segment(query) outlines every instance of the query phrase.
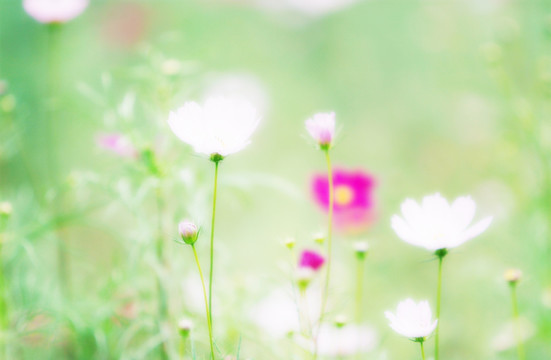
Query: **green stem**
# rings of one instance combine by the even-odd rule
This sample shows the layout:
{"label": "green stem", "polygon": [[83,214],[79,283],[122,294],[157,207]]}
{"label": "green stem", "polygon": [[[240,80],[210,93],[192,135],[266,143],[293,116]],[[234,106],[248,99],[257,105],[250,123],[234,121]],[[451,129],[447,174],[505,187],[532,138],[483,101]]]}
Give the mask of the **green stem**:
{"label": "green stem", "polygon": [[212,331],[212,324],[211,313],[209,309],[209,304],[210,306],[209,300],[207,296],[206,288],[203,274],[198,257],[196,249],[194,244],[191,245],[194,255],[194,256],[198,269],[202,285],[203,292],[205,304],[207,321],[209,336],[209,340],[211,352],[211,359],[214,360],[214,351]]}
{"label": "green stem", "polygon": [[525,358],[524,346],[523,345],[519,320],[519,314],[517,298],[516,289],[516,283],[512,282],[510,284],[511,291],[512,309],[513,320],[514,332],[517,344],[517,352],[519,360],[524,360]]}
{"label": "green stem", "polygon": [[9,327],[8,317],[7,298],[7,287],[5,274],[5,270],[3,258],[3,246],[6,239],[6,235],[1,232],[2,229],[0,229],[0,329],[1,333],[0,344],[0,358],[8,358],[7,349],[7,334]]}
{"label": "green stem", "polygon": [[217,189],[218,169],[220,160],[214,160],[215,165],[214,180],[213,200],[212,213],[211,227],[210,242],[210,257],[209,280],[209,292],[208,303],[209,313],[212,314],[212,294],[213,280],[214,258],[214,241],[215,219],[216,209]]}
{"label": "green stem", "polygon": [[438,267],[438,279],[436,301],[436,312],[437,324],[435,332],[435,360],[439,360],[439,329],[441,321],[440,319],[441,303],[442,274],[442,269],[443,259],[447,252],[445,249],[441,249],[436,252],[439,262]]}
{"label": "green stem", "polygon": [[356,320],[359,325],[362,321],[362,312],[361,310],[363,294],[364,262],[364,258],[357,257],[357,264],[356,287]]}
{"label": "green stem", "polygon": [[324,149],[326,159],[328,175],[329,198],[328,217],[327,247],[326,275],[323,289],[321,307],[317,333],[314,340],[315,347],[313,359],[317,359],[318,353],[318,345],[317,340],[325,312],[327,301],[329,287],[331,263],[332,258],[331,254],[332,244],[332,229],[333,217],[334,195],[334,189],[332,169],[329,148]]}
{"label": "green stem", "polygon": [[309,310],[307,298],[306,293],[306,289],[302,288],[300,290],[299,299],[299,303],[300,313],[302,314],[304,326],[304,333],[307,334],[311,334],[311,328],[312,326],[309,314]]}
{"label": "green stem", "polygon": [[[163,230],[162,222],[163,210],[163,203],[160,184],[156,188],[155,194],[156,206],[157,228],[156,251],[157,260],[160,268],[160,272],[157,278],[157,285],[159,298],[158,301],[159,325],[161,333],[163,332],[163,326],[168,320],[168,298],[163,277],[164,271],[164,262],[165,264],[164,255]],[[167,349],[168,345],[164,339],[159,350],[162,359],[168,359]]]}
{"label": "green stem", "polygon": [[[58,120],[57,117],[58,103],[60,95],[60,67],[59,40],[61,25],[57,24],[51,24],[47,26],[48,34],[48,42],[47,57],[48,77],[47,88],[48,94],[44,98],[46,99],[45,110],[46,120],[44,124],[45,151],[46,163],[47,168],[45,170],[48,184],[45,189],[47,191],[48,187],[55,187],[58,183],[59,171],[56,150],[56,137]],[[55,230],[57,238],[57,269],[61,292],[65,297],[69,292],[69,275],[68,260],[62,234],[57,224]],[[53,208],[54,217],[58,215],[60,199],[56,199]]]}
{"label": "green stem", "polygon": [[421,341],[420,343],[422,358],[424,360],[426,359],[425,355],[424,346],[424,342]]}

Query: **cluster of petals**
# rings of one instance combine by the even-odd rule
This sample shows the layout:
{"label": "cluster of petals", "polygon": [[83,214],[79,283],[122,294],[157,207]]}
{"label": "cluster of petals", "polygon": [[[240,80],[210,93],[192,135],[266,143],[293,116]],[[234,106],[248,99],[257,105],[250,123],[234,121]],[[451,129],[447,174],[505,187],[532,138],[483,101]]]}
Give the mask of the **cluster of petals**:
{"label": "cluster of petals", "polygon": [[[334,191],[333,212],[335,224],[339,229],[351,231],[356,230],[363,230],[374,221],[374,191],[376,182],[373,176],[362,170],[348,170],[336,168],[333,172],[333,187]],[[313,197],[316,203],[326,212],[329,210],[329,183],[327,175],[317,174],[312,177],[311,186]]]}
{"label": "cluster of petals", "polygon": [[305,125],[308,132],[313,139],[321,146],[329,146],[332,144],[335,134],[335,112],[329,113],[318,113],[307,119]]}
{"label": "cluster of petals", "polygon": [[435,329],[437,325],[437,320],[432,321],[432,315],[430,307],[427,301],[421,301],[417,303],[413,300],[409,298],[399,303],[395,314],[389,311],[385,311],[385,315],[390,322],[390,327],[399,334],[412,339],[424,338],[430,335]]}
{"label": "cluster of petals", "polygon": [[406,199],[401,206],[402,216],[394,215],[391,220],[392,227],[398,236],[404,241],[416,246],[420,246],[432,251],[453,248],[477,236],[486,230],[492,221],[491,215],[471,225],[475,215],[476,205],[470,196],[459,197],[451,204],[437,192],[433,195],[425,196],[420,204],[411,199]]}
{"label": "cluster of petals", "polygon": [[249,102],[240,98],[213,97],[208,99],[202,104],[194,102],[187,102],[180,108],[170,113],[168,121],[170,128],[178,138],[192,147],[195,152],[209,156],[218,155],[225,156],[240,151],[250,143],[249,139],[259,122],[256,110]]}
{"label": "cluster of petals", "polygon": [[88,0],[23,0],[23,9],[32,17],[36,20],[42,23],[63,23],[71,20],[81,14],[86,8],[89,2]]}

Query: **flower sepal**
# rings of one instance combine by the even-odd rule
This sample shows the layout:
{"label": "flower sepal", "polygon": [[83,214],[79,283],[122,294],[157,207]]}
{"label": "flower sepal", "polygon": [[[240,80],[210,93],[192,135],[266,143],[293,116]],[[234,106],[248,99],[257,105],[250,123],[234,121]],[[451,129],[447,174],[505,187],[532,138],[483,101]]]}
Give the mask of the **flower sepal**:
{"label": "flower sepal", "polygon": [[440,249],[436,250],[434,254],[440,259],[444,258],[448,253],[449,251],[445,248]]}
{"label": "flower sepal", "polygon": [[218,163],[224,159],[224,156],[221,155],[217,153],[214,153],[210,155],[210,161],[215,162],[213,163]]}

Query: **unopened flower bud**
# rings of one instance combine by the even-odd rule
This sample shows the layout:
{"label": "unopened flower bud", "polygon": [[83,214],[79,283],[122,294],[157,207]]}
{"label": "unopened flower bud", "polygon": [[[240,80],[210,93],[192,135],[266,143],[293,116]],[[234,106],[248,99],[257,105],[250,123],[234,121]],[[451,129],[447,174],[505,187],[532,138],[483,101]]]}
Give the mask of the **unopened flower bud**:
{"label": "unopened flower bud", "polygon": [[507,269],[504,273],[504,279],[511,284],[515,284],[519,281],[521,280],[522,274],[521,270],[513,268],[509,269]]}
{"label": "unopened flower bud", "polygon": [[197,226],[193,223],[188,221],[183,221],[179,223],[179,232],[182,239],[186,244],[192,245],[197,241],[198,237],[198,230]]}
{"label": "unopened flower bud", "polygon": [[311,268],[305,267],[299,267],[297,271],[296,278],[297,284],[301,292],[306,290],[314,276],[314,272]]}
{"label": "unopened flower bud", "polygon": [[313,238],[314,242],[315,242],[321,245],[325,242],[325,234],[321,232],[320,232],[313,234]]}
{"label": "unopened flower bud", "polygon": [[369,245],[367,241],[358,241],[353,244],[353,247],[357,258],[360,260],[364,260],[366,257],[369,249]]}
{"label": "unopened flower bud", "polygon": [[347,324],[348,320],[346,316],[341,314],[342,315],[337,315],[334,320],[334,323],[337,328],[341,328],[345,326]]}
{"label": "unopened flower bud", "polygon": [[284,239],[283,243],[289,250],[293,249],[296,244],[296,240],[295,239],[291,237],[288,237]]}
{"label": "unopened flower bud", "polygon": [[181,319],[178,323],[178,329],[179,333],[183,338],[187,338],[189,335],[193,327],[193,324],[191,320],[184,318],[185,319]]}

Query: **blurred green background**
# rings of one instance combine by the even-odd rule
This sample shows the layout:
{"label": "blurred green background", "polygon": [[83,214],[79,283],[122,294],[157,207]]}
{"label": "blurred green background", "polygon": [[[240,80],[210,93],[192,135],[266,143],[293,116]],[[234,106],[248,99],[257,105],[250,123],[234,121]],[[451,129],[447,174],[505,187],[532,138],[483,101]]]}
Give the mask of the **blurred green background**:
{"label": "blurred green background", "polygon": [[[309,177],[325,169],[323,157],[308,141],[303,121],[315,112],[335,110],[340,131],[332,156],[336,166],[365,169],[377,177],[377,221],[364,237],[371,245],[366,273],[365,320],[379,331],[378,347],[364,359],[418,359],[418,348],[392,332],[382,314],[407,296],[434,301],[437,263],[428,252],[404,244],[392,231],[389,220],[406,197],[418,198],[439,191],[449,199],[470,193],[478,204],[477,215],[495,215],[489,231],[451,253],[445,265],[441,338],[444,359],[516,359],[515,348],[497,351],[491,342],[510,318],[510,298],[501,273],[511,266],[525,272],[519,291],[520,310],[533,326],[533,334],[526,342],[527,359],[551,358],[551,120],[551,0],[361,0],[335,11],[313,15],[274,2],[216,0],[93,1],[81,16],[53,30],[30,18],[17,0],[0,0],[0,170],[0,200],[12,203],[14,212],[5,220],[2,253],[9,313],[8,356],[14,359],[156,359],[158,343],[168,338],[174,351],[178,338],[175,325],[182,316],[193,318],[198,359],[202,359],[208,346],[201,308],[195,312],[185,304],[190,292],[181,284],[196,272],[190,250],[176,243],[178,220],[191,217],[207,228],[197,247],[206,268],[213,167],[173,136],[166,123],[169,111],[213,92],[239,92],[254,99],[264,116],[249,148],[222,161],[217,225],[216,336],[224,351],[235,354],[240,338],[242,359],[289,359],[281,349],[294,349],[291,339],[273,340],[259,332],[249,317],[250,308],[272,289],[289,283],[291,257],[281,242],[286,236],[296,237],[299,247],[315,247],[310,234],[325,228],[325,218],[310,199]],[[354,272],[348,265],[353,257],[350,237],[337,234],[332,314],[352,315]],[[143,155],[138,159],[126,159],[97,148],[98,133],[123,133]],[[168,289],[169,326],[160,332],[156,322],[156,278],[163,278]],[[162,265],[155,259],[155,237],[163,238],[166,263]],[[57,240],[61,239],[65,267],[59,270]]]}

